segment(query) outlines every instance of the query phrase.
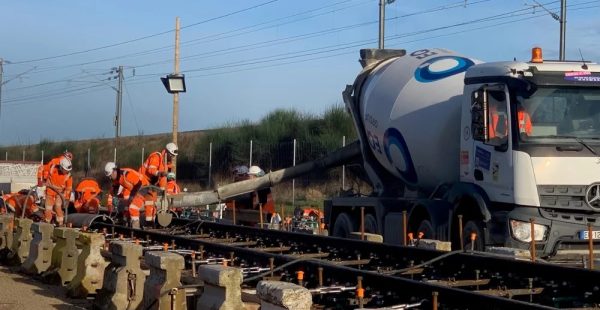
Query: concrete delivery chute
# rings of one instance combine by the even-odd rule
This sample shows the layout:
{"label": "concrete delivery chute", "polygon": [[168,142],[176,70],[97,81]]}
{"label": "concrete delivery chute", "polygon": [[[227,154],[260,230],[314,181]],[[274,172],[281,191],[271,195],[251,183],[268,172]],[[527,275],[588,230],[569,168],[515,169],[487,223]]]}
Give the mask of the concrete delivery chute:
{"label": "concrete delivery chute", "polygon": [[334,197],[325,201],[325,219],[333,235],[344,237],[358,229],[361,209],[365,212],[365,231],[382,235],[387,243],[402,243],[406,213],[407,231],[432,239],[452,241],[455,247],[472,242],[474,247],[499,246],[528,249],[533,235],[538,253],[545,256],[587,249],[587,224],[593,225],[593,239],[600,238],[600,194],[600,167],[596,149],[600,144],[600,66],[592,63],[544,61],[540,49],[534,49],[531,62],[510,61],[486,63],[443,49],[423,49],[411,53],[401,50],[361,50],[363,70],[343,93],[344,102],[352,115],[360,142],[319,160],[274,172],[260,178],[227,185],[215,191],[182,195],[176,204],[189,206],[216,202],[246,192],[274,184],[319,169],[341,165],[358,157],[374,192],[369,196]]}

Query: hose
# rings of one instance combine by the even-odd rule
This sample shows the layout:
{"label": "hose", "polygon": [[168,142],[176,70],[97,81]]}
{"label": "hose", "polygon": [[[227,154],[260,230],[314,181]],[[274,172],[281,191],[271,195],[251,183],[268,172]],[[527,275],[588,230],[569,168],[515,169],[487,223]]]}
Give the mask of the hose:
{"label": "hose", "polygon": [[[37,186],[34,186],[29,189],[29,190],[25,200],[25,205],[27,205],[27,202],[31,194],[34,190],[34,189],[37,190]],[[17,203],[22,209],[21,219],[23,219],[25,215],[25,210],[26,208],[22,206],[20,206],[20,203],[18,199],[16,199]]]}

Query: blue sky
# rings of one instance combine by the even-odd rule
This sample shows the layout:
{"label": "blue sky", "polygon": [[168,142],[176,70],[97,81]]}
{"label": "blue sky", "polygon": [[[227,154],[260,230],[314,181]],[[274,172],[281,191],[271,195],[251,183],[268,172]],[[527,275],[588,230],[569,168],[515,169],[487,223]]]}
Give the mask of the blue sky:
{"label": "blue sky", "polygon": [[[183,131],[213,128],[246,119],[257,121],[274,109],[293,108],[303,112],[320,114],[330,106],[341,103],[341,92],[360,70],[358,49],[377,47],[378,0],[234,0],[170,1],[136,0],[122,1],[33,0],[29,1],[3,1],[0,5],[0,57],[11,63],[4,64],[4,81],[0,122],[0,145],[37,143],[41,139],[61,140],[114,137],[113,119],[115,112],[116,80],[109,79],[111,67],[125,66],[122,135],[152,134],[171,131],[172,96],[166,93],[159,79],[173,70],[174,34],[175,16],[181,18],[181,69],[186,75],[187,93],[181,95],[179,128]],[[560,1],[504,0],[398,0],[386,6],[386,47],[413,50],[431,47],[442,47],[485,61],[529,59],[531,46],[541,45],[546,59],[558,59],[559,25],[538,2],[551,12],[559,13]],[[568,0],[567,31],[567,59],[580,59],[579,48],[585,58],[596,62],[600,60],[600,23],[597,18],[600,8],[600,0]]]}

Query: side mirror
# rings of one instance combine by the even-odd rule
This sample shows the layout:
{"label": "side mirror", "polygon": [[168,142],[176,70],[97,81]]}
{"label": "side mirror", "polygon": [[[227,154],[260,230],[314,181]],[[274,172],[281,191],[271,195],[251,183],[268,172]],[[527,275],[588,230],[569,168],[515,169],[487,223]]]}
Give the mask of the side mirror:
{"label": "side mirror", "polygon": [[487,93],[485,90],[481,89],[477,91],[472,93],[471,100],[471,129],[474,140],[479,141],[486,141],[488,136],[487,132],[486,121],[487,112],[488,108]]}

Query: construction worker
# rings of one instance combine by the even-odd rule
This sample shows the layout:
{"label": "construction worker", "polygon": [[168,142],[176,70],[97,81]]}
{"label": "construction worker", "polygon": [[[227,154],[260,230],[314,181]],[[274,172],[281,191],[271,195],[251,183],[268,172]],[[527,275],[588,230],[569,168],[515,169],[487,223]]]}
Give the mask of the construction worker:
{"label": "construction worker", "polygon": [[58,156],[53,158],[49,161],[43,165],[41,165],[38,169],[37,175],[38,181],[38,186],[43,186],[43,184],[47,179],[50,171],[52,167],[57,166],[60,164],[60,160],[63,158],[67,158],[72,162],[73,158],[73,154],[69,151],[65,151],[64,153]]}
{"label": "construction worker", "polygon": [[[105,175],[112,180],[112,186],[111,193],[113,201],[118,201],[117,205],[122,213],[128,214],[131,227],[139,229],[140,227],[140,212],[142,206],[146,206],[146,214],[147,216],[148,205],[154,203],[151,196],[148,194],[143,195],[140,191],[144,187],[149,185],[149,182],[146,177],[134,169],[126,168],[118,168],[114,162],[108,162],[105,166]],[[121,194],[118,193],[121,186],[123,188]]]}
{"label": "construction worker", "polygon": [[265,175],[265,172],[258,166],[251,166],[248,170],[247,175],[248,173],[249,178],[252,179],[257,177],[261,177]]}
{"label": "construction worker", "polygon": [[[154,152],[150,154],[142,166],[140,167],[139,172],[149,180],[150,184],[160,188],[162,191],[166,190],[167,184],[167,175],[173,168],[173,158],[178,155],[178,148],[176,144],[170,141],[161,152]],[[156,213],[156,208],[154,204],[148,204],[145,209],[146,221],[154,221],[154,217]],[[157,200],[157,192],[155,189],[151,189],[149,193],[152,197],[155,203]]]}
{"label": "construction worker", "polygon": [[517,108],[518,125],[519,131],[520,134],[524,134],[528,135],[528,136],[532,134],[532,126],[531,117],[529,113],[528,113],[522,105],[518,105]]}
{"label": "construction worker", "polygon": [[52,210],[54,210],[56,217],[56,223],[59,227],[63,225],[64,219],[63,207],[68,199],[70,198],[72,189],[72,176],[71,178],[72,163],[66,156],[60,159],[59,165],[51,166],[48,175],[48,177],[45,183],[46,189],[45,196],[46,194],[45,209],[45,222],[51,222],[52,218]]}
{"label": "construction worker", "polygon": [[85,213],[94,214],[98,213],[100,205],[100,201],[99,196],[102,191],[97,181],[93,178],[85,178],[80,182],[79,182],[75,189],[76,196],[76,200],[74,202],[74,207],[77,213]]}
{"label": "construction worker", "polygon": [[152,185],[158,186],[162,189],[166,189],[167,182],[166,177],[167,173],[171,171],[173,167],[172,164],[172,159],[178,155],[178,148],[176,144],[171,142],[167,144],[163,150],[159,152],[154,152],[150,154],[142,166],[140,167],[139,172],[146,176]]}
{"label": "construction worker", "polygon": [[30,192],[26,189],[20,191],[16,193],[12,193],[3,195],[0,199],[0,214],[11,213],[15,214],[16,217],[21,217],[23,210],[22,208],[25,204],[25,214],[24,214],[26,218],[32,218],[35,213],[39,212],[39,208],[36,202],[36,192],[34,191]]}
{"label": "construction worker", "polygon": [[179,186],[176,182],[176,178],[175,173],[171,172],[170,171],[167,175],[167,185],[166,190],[168,195],[180,194],[181,190]]}

